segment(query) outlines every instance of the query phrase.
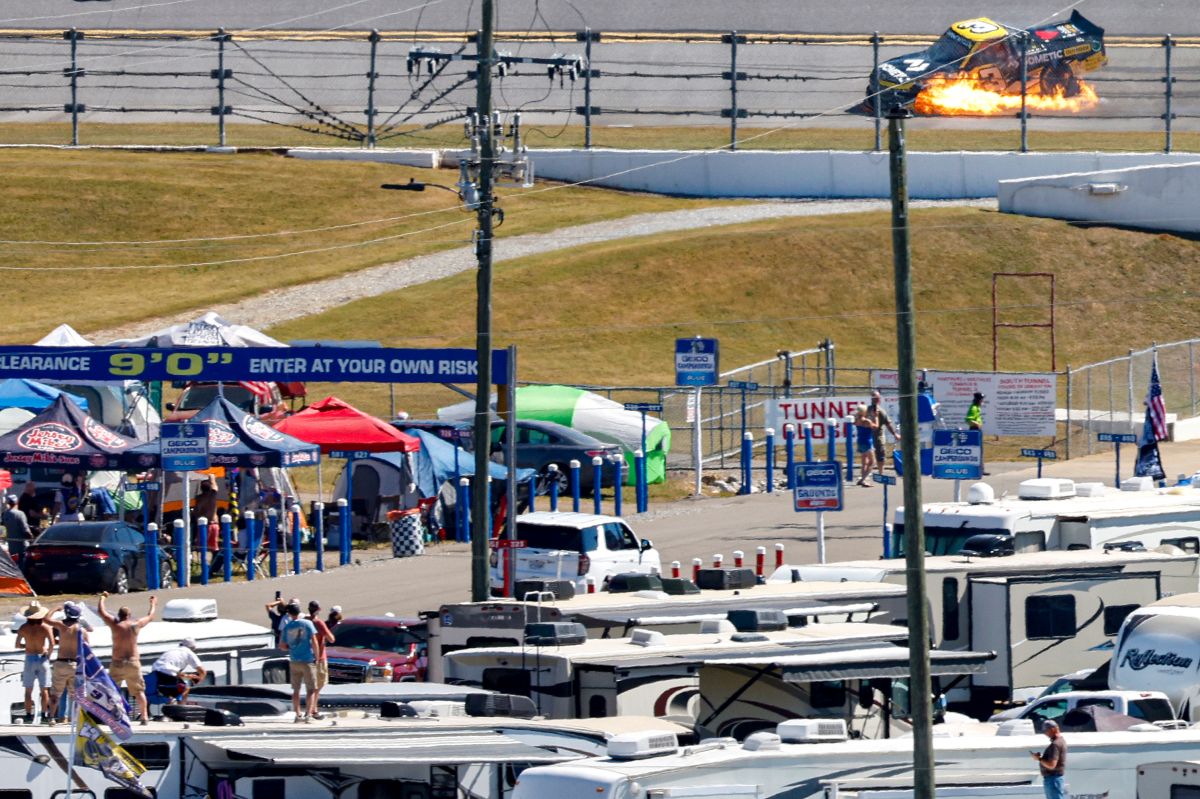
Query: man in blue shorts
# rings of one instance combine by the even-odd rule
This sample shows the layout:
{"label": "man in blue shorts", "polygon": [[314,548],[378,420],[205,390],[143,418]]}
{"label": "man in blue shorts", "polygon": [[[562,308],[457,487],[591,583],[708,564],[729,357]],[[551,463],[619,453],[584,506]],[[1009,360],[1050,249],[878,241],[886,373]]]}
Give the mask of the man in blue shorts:
{"label": "man in blue shorts", "polygon": [[860,457],[861,472],[857,485],[868,487],[873,484],[866,482],[875,466],[875,436],[879,425],[877,415],[865,404],[861,403],[857,405],[853,419],[856,436],[856,450]]}
{"label": "man in blue shorts", "polygon": [[22,680],[24,691],[25,723],[32,723],[34,719],[34,709],[33,693],[35,686],[40,688],[43,721],[48,724],[53,723],[53,713],[50,706],[49,691],[51,682],[50,655],[53,648],[53,637],[51,629],[44,622],[48,614],[48,608],[35,603],[23,609],[24,622],[17,631],[16,644],[22,647],[25,653]]}

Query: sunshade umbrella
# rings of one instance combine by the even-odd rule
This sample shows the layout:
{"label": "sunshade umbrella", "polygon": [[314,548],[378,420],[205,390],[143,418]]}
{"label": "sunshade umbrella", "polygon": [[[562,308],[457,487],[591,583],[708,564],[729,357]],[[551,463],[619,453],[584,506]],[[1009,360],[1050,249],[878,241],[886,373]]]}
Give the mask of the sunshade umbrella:
{"label": "sunshade umbrella", "polygon": [[86,399],[64,392],[59,389],[41,382],[20,378],[11,378],[0,382],[0,408],[20,408],[35,412],[43,410],[52,404],[60,395],[64,395],[84,411],[88,411],[88,403]]}

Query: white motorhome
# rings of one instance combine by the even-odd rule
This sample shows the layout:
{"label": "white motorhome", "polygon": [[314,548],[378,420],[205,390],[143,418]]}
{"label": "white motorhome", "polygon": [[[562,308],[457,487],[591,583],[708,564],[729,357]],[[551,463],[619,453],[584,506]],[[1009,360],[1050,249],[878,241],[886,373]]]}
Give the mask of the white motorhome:
{"label": "white motorhome", "polygon": [[1162,599],[1135,610],[1127,616],[1118,634],[1109,669],[1109,684],[1112,689],[1160,691],[1166,694],[1179,718],[1191,721],[1200,721],[1200,593],[1190,593]]}
{"label": "white motorhome", "polygon": [[[1120,490],[1097,483],[1077,483],[1069,479],[1037,478],[1021,482],[1016,497],[995,497],[992,487],[983,482],[970,485],[965,502],[928,503],[922,506],[927,553],[935,555],[958,555],[967,539],[978,534],[1010,535],[1017,552],[1097,548],[1106,544],[1139,543],[1148,549],[1169,543],[1191,553],[1200,551],[1200,490],[1187,486],[1141,490]],[[897,507],[894,519],[893,552],[903,553],[904,508]]]}
{"label": "white motorhome", "polygon": [[[952,707],[982,719],[991,716],[996,702],[1032,699],[1064,672],[1101,666],[1127,614],[1161,598],[1195,591],[1200,579],[1198,556],[1170,548],[1162,552],[1085,550],[1033,552],[1002,557],[926,556],[925,567],[934,641],[943,650],[996,651],[997,659],[985,672],[949,685],[946,696]],[[853,561],[811,566],[782,566],[771,575],[769,582],[846,579],[906,584],[904,560]]]}
{"label": "white motorhome", "polygon": [[[847,740],[845,727],[832,720],[799,720],[780,724],[776,732],[758,732],[740,744],[730,739],[713,739],[694,746],[680,746],[666,736],[652,734],[621,736],[609,742],[608,756],[525,770],[513,794],[513,799],[557,799],[586,796],[598,799],[632,799],[636,797],[739,797],[759,799],[828,799],[827,786],[840,780],[911,779],[913,762],[912,739]],[[1200,744],[1200,730],[1164,731],[1149,725],[1146,731],[1071,733],[1068,779],[1070,795],[1079,799],[1135,797],[1138,767],[1139,763],[1191,758]],[[1035,769],[1028,753],[1045,748],[1046,737],[1034,734],[1030,723],[1008,722],[1026,727],[1021,734],[998,734],[993,731],[933,738],[938,783],[956,785],[977,781],[984,775],[1030,773]]]}
{"label": "white motorhome", "polygon": [[1146,763],[1138,765],[1136,799],[1195,799],[1200,796],[1200,761],[1192,760]]}
{"label": "white motorhome", "polygon": [[[429,680],[444,681],[443,655],[462,649],[521,645],[525,624],[540,622],[576,622],[584,624],[590,637],[625,637],[634,627],[674,632],[698,632],[700,623],[714,617],[723,619],[729,609],[783,610],[832,604],[857,610],[843,614],[845,620],[869,620],[884,624],[906,617],[906,593],[903,586],[877,582],[835,581],[776,582],[735,590],[706,590],[672,596],[660,591],[605,592],[576,595],[569,599],[554,599],[550,594],[528,601],[500,599],[485,602],[449,604],[421,614],[428,624]],[[695,619],[689,623],[681,617]]]}

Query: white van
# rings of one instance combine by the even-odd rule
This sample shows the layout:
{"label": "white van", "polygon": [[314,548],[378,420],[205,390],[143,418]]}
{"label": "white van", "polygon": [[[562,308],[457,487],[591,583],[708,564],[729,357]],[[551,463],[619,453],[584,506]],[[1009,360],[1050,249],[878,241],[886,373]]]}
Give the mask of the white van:
{"label": "white van", "polygon": [[[568,512],[532,512],[516,518],[516,539],[525,546],[507,550],[512,553],[510,564],[512,581],[529,580],[568,581],[574,584],[576,592],[585,593],[589,577],[599,592],[613,575],[625,573],[661,573],[661,560],[650,539],[640,539],[620,517]],[[505,553],[494,549],[490,555],[492,591],[497,594],[503,592],[505,583]]]}

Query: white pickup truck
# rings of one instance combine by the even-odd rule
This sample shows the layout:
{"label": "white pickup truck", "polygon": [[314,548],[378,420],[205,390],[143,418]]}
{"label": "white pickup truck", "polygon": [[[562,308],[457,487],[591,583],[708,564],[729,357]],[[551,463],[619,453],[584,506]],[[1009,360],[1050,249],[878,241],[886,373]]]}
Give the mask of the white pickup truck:
{"label": "white pickup truck", "polygon": [[1014,707],[992,716],[989,720],[994,723],[1015,719],[1031,719],[1038,731],[1045,720],[1057,720],[1069,711],[1079,707],[1098,706],[1149,722],[1173,721],[1176,717],[1166,694],[1156,691],[1130,691],[1111,690],[1107,691],[1074,691],[1043,696],[1025,705]]}

